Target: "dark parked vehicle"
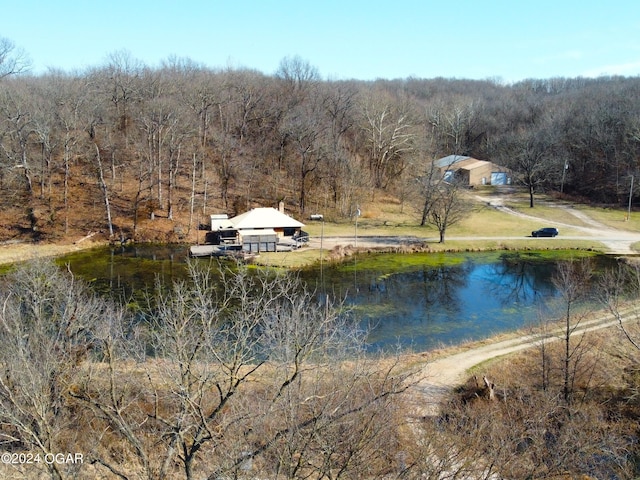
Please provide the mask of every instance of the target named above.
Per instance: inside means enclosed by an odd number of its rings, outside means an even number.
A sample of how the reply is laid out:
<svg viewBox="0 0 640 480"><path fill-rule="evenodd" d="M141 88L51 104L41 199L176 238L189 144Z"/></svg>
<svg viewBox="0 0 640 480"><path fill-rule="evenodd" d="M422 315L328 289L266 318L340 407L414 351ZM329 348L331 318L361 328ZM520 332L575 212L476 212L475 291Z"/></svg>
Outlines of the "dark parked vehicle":
<svg viewBox="0 0 640 480"><path fill-rule="evenodd" d="M531 235L533 237L553 237L558 236L559 232L556 228L552 227L546 227L532 232Z"/></svg>

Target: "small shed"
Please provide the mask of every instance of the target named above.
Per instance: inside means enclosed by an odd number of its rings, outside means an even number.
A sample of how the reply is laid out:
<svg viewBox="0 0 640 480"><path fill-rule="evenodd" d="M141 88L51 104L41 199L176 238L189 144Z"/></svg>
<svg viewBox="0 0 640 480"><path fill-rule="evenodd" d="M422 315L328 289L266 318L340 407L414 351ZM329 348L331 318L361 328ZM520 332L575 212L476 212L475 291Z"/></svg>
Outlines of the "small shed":
<svg viewBox="0 0 640 480"><path fill-rule="evenodd" d="M216 231L225 229L234 228L227 214L211 214L210 217L211 231Z"/></svg>
<svg viewBox="0 0 640 480"><path fill-rule="evenodd" d="M206 243L218 245L223 244L233 244L237 242L237 232L227 214L211 214L210 217L211 229L207 234L205 238Z"/></svg>

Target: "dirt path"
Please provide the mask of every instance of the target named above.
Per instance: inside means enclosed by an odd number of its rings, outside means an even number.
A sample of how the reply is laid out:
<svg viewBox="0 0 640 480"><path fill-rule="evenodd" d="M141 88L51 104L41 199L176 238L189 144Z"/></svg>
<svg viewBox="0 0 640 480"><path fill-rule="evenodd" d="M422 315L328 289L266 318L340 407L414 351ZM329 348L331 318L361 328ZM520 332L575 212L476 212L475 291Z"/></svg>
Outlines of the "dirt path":
<svg viewBox="0 0 640 480"><path fill-rule="evenodd" d="M491 343L441 357L426 363L421 373L422 378L412 389L411 402L413 406L410 416L419 418L436 414L442 399L455 387L465 382L470 369L495 358L523 350L536 347L542 341L556 341L561 339L562 331L556 331L551 336L529 335ZM561 238L580 239L596 239L606 247L608 253L620 255L637 254L630 246L636 242L640 242L640 234L612 228L594 220L582 212L569 206L560 206L577 219L581 225L558 222L551 222L543 218L517 211L504 206L501 197L491 197L487 203L487 198L478 197L479 200L507 215L515 215L562 228L569 228L583 232L584 236L564 236ZM394 245L418 243L431 240L426 238L406 237L360 236L357 242L358 247L386 247ZM609 327L616 325L616 320L609 316L605 315L592 321L583 323L575 333ZM324 237L323 248L330 249L337 245L355 245L355 237ZM320 246L318 240L312 240L314 248ZM487 376L491 378L491 371L486 371Z"/></svg>
<svg viewBox="0 0 640 480"><path fill-rule="evenodd" d="M487 344L457 353L438 358L426 364L422 371L422 378L413 386L412 393L413 415L419 418L437 414L439 405L444 396L454 388L465 382L470 369L488 361L509 354L538 346L543 342L550 342L562 340L563 336L563 330L559 328L545 334L532 334ZM588 321L584 321L575 331L573 335L611 327L618 325L618 321L611 314L604 314ZM491 370L489 365L487 371L479 373L479 377L485 374L491 379ZM629 319L638 319L635 315L629 313Z"/></svg>
<svg viewBox="0 0 640 480"><path fill-rule="evenodd" d="M612 228L593 219L582 212L568 205L558 205L557 208L561 208L573 216L587 226L581 226L567 223L550 221L540 217L530 214L526 214L512 209L504 205L502 197L498 196L488 197L483 197L477 196L476 199L503 213L533 220L537 222L544 222L550 226L563 227L581 231L588 235L587 237L573 236L563 236L563 238L580 239L586 239L595 238L599 241L604 244L607 249L607 253L621 255L626 255L639 253L630 246L640 240L640 234L633 232Z"/></svg>

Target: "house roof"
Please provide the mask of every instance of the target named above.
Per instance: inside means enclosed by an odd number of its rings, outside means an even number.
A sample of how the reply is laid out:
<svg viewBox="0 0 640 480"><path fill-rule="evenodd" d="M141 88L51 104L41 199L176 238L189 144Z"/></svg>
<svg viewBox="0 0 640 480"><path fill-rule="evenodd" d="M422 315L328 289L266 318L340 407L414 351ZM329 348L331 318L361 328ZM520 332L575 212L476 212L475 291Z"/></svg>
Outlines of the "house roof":
<svg viewBox="0 0 640 480"><path fill-rule="evenodd" d="M268 235L275 236L276 234L275 230L271 228L266 228L264 229L241 229L240 233L242 237L255 236L264 236Z"/></svg>
<svg viewBox="0 0 640 480"><path fill-rule="evenodd" d="M302 228L304 224L281 212L274 208L268 207L264 208L256 208L232 218L231 222L235 228L239 230L246 229L285 228Z"/></svg>

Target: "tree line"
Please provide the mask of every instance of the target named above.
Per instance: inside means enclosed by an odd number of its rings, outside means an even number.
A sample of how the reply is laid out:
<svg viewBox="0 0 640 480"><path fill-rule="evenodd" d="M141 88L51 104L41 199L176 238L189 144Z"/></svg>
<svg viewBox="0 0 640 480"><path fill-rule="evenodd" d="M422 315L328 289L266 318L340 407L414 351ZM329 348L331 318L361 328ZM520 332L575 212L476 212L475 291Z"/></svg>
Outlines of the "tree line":
<svg viewBox="0 0 640 480"><path fill-rule="evenodd" d="M437 78L365 81L325 80L309 62L298 57L285 57L273 76L248 69L210 69L186 58L171 58L152 69L123 51L113 53L102 65L79 72L49 71L38 76L25 73L6 40L0 65L0 206L12 215L6 234L62 235L93 227L112 235L136 235L142 221L160 216L176 222L182 230L192 231L203 217L216 210L236 214L256 205L272 205L282 200L299 215L318 210L338 218L349 217L378 191L392 194L423 211L433 187L432 160L452 154L473 156L508 167L531 193L531 207L536 192L553 191L603 203L620 203L628 199L640 149L640 79L635 77L565 78L523 81L508 85L492 80L479 81Z"/></svg>

